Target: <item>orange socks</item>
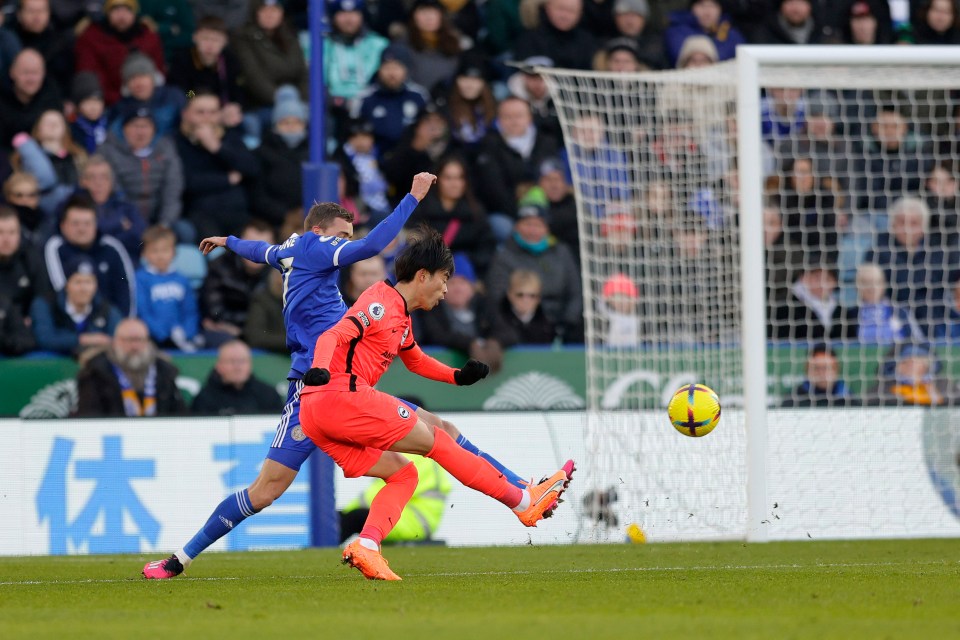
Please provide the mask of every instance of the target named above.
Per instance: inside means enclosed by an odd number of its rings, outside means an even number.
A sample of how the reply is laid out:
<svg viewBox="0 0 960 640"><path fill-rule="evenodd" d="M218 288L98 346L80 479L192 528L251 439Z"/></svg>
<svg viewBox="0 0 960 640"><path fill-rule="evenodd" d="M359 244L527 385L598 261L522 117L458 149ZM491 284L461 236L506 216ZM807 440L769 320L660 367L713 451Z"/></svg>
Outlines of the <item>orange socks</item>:
<svg viewBox="0 0 960 640"><path fill-rule="evenodd" d="M522 490L510 484L502 473L498 472L490 463L457 445L449 435L438 427L435 431L435 441L433 449L425 456L434 460L464 485L487 495L512 508L519 504L523 495Z"/></svg>
<svg viewBox="0 0 960 640"><path fill-rule="evenodd" d="M398 521L402 511L415 492L418 482L418 474L414 464L411 462L385 480L386 484L377 494L371 504L368 516L359 537L371 539L379 545L394 527Z"/></svg>

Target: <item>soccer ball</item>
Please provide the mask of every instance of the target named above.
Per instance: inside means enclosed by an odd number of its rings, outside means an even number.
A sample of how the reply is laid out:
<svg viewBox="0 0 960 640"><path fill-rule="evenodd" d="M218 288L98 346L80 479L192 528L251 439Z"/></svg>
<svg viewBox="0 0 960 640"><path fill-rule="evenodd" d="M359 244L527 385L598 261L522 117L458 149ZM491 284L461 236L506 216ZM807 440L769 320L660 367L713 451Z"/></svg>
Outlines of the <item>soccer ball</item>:
<svg viewBox="0 0 960 640"><path fill-rule="evenodd" d="M718 396L713 390L703 384L690 384L682 387L675 393L668 406L668 412L671 423L680 433L692 437L701 437L710 433L718 424L721 414L721 409Z"/></svg>

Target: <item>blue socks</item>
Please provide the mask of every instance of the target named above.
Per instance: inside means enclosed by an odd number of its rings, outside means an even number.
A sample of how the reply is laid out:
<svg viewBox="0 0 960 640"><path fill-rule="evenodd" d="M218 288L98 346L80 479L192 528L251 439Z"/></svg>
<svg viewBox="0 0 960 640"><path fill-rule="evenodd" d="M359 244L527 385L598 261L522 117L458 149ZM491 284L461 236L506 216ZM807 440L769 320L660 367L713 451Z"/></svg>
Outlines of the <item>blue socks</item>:
<svg viewBox="0 0 960 640"><path fill-rule="evenodd" d="M248 517L256 513L251 506L247 488L227 497L217 506L206 523L188 543L183 549L184 553L192 560Z"/></svg>
<svg viewBox="0 0 960 640"><path fill-rule="evenodd" d="M510 484L521 489L526 489L529 484L486 452L481 451L461 433L456 440L456 444L462 448L482 458L487 461L506 477Z"/></svg>

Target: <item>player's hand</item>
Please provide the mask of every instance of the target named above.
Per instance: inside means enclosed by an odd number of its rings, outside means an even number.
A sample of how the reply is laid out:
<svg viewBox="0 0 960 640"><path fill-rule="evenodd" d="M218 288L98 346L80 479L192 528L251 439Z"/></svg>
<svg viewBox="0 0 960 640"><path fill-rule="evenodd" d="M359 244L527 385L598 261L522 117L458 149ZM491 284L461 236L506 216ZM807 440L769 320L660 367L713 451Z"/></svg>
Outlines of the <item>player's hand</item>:
<svg viewBox="0 0 960 640"><path fill-rule="evenodd" d="M425 197L436 180L437 178L435 175L428 172L421 172L414 176L412 186L410 192L419 202Z"/></svg>
<svg viewBox="0 0 960 640"><path fill-rule="evenodd" d="M488 365L477 360L471 359L460 369L454 372L455 383L460 386L464 386L471 385L484 378L489 374L490 369Z"/></svg>
<svg viewBox="0 0 960 640"><path fill-rule="evenodd" d="M308 386L322 386L327 384L330 380L330 372L326 368L310 368L303 377L304 384Z"/></svg>
<svg viewBox="0 0 960 640"><path fill-rule="evenodd" d="M215 236L213 237L204 238L200 243L199 248L203 255L206 255L216 248L221 247L226 247L226 237Z"/></svg>

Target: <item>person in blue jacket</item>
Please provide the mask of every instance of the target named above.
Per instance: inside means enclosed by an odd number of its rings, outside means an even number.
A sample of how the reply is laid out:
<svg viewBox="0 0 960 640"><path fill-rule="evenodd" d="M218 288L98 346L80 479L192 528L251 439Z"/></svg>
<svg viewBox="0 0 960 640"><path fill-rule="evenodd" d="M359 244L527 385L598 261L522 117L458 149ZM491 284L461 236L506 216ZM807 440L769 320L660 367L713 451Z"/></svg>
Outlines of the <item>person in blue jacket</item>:
<svg viewBox="0 0 960 640"><path fill-rule="evenodd" d="M161 347L171 347L187 352L196 351L199 326L199 314L196 296L187 277L171 267L176 253L176 236L172 230L161 226L152 226L143 233L143 265L136 272L138 314L147 325L151 338Z"/></svg>

